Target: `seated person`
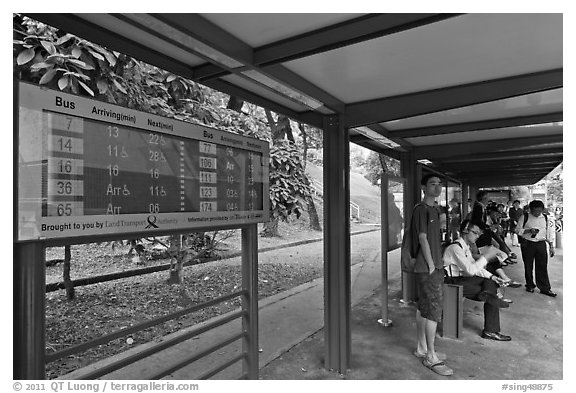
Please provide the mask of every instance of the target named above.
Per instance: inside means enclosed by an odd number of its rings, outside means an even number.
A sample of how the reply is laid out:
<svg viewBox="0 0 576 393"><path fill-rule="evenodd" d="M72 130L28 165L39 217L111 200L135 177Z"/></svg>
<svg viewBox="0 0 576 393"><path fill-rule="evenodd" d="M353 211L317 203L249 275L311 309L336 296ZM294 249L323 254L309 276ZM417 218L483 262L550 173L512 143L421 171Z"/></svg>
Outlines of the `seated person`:
<svg viewBox="0 0 576 393"><path fill-rule="evenodd" d="M505 283L502 279L485 269L489 259L495 256L496 250L492 248L488 249L486 254L475 261L470 250L470 245L475 243L481 232L478 226L465 219L460 239L447 247L443 255L444 267L447 275L446 282L463 286L463 293L465 297L472 300L484 302L484 328L481 335L482 338L500 341L510 341L511 337L500 333L499 308L509 308L509 304L498 298L497 293L498 286Z"/></svg>
<svg viewBox="0 0 576 393"><path fill-rule="evenodd" d="M507 276L503 268L506 264L502 262L508 257L503 252L491 245L482 247L480 250L476 243L469 245L472 256L476 260L483 256L488 260L486 268L489 272L498 276L504 281L504 286L509 286L512 288L520 287L522 284L513 280ZM465 220L460 227L460 233L465 230L467 225L470 225L469 220ZM504 300L511 303L512 301L508 299Z"/></svg>
<svg viewBox="0 0 576 393"><path fill-rule="evenodd" d="M517 263L513 260L517 257L506 244L504 239L502 236L502 227L498 223L499 213L496 205L489 205L486 209L487 214L486 221L486 228L477 241L476 244L479 248L481 247L493 245L497 247L506 254L508 257L503 264L504 266L511 263Z"/></svg>

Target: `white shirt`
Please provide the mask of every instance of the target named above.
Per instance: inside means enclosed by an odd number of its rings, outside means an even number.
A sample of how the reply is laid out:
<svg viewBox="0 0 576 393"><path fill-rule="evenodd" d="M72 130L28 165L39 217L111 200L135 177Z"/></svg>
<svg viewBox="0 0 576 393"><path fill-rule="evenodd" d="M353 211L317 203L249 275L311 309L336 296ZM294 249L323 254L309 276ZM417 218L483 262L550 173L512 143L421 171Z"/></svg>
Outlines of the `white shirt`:
<svg viewBox="0 0 576 393"><path fill-rule="evenodd" d="M526 225L524 227L524 215L522 215L518 221L518 224L516 229L516 233L529 241L537 242L545 240L552 241L551 232L546 224L546 219L542 213L539 217L536 217L529 212ZM533 239L532 234L528 233L524 234L524 230L535 228L539 229L539 231Z"/></svg>
<svg viewBox="0 0 576 393"><path fill-rule="evenodd" d="M489 278L493 275L485 269L487 262L486 258L482 255L478 260L474 260L469 246L462 237L456 240L459 244L452 244L447 247L444 252L443 257L444 266L450 277L466 276L465 277L477 276L490 279Z"/></svg>

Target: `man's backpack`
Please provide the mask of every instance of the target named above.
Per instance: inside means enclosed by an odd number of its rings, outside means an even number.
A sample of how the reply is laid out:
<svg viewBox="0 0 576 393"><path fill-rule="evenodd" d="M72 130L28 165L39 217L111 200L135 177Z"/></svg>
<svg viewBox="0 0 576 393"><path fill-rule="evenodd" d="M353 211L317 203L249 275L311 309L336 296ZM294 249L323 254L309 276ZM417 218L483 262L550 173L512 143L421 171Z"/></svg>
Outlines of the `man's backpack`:
<svg viewBox="0 0 576 393"><path fill-rule="evenodd" d="M416 258L420 249L420 246L417 234L414 234L413 224L413 220L414 212L417 206L421 205L423 203L419 203L414 206L410 220L409 225L405 228L402 242L401 251L401 271L410 273L414 272L414 267L416 263Z"/></svg>

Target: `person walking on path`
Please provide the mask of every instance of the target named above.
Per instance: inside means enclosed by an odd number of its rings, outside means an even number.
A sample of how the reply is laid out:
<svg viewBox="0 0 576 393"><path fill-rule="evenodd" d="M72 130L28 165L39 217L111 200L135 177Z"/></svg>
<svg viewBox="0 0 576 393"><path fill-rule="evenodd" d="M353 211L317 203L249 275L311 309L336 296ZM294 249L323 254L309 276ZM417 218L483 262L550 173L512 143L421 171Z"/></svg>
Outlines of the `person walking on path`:
<svg viewBox="0 0 576 393"><path fill-rule="evenodd" d="M558 296L551 289L548 273L548 252L551 258L554 256L554 247L551 231L548 225L548 218L543 214L544 208L544 203L540 200L534 200L529 203L529 213L523 214L520 218L516 230L521 246L522 257L525 269L526 291L532 293L537 286L541 293L548 296L553 297ZM534 284L533 269L535 272L536 284ZM547 243L549 246L549 252L547 248Z"/></svg>
<svg viewBox="0 0 576 393"><path fill-rule="evenodd" d="M435 339L438 322L442 320L443 288L444 274L441 247L441 237L440 218L434 203L436 198L440 196L442 189L442 184L439 177L429 173L421 178L421 188L424 193L424 201L415 207L411 221L411 226L417 235L413 241L419 241L419 249L414 267L416 281L417 299L416 321L417 333L417 347L414 353L418 358L422 358L423 365L440 375L448 376L453 374L453 370L446 365L440 357L446 358L435 350Z"/></svg>

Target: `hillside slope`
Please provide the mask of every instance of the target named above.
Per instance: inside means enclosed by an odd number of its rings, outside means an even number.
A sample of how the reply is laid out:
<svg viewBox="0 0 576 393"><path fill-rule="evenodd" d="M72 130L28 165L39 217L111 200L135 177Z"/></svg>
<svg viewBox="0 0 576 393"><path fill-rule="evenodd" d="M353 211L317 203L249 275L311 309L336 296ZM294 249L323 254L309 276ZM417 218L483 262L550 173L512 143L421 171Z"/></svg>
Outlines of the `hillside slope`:
<svg viewBox="0 0 576 393"><path fill-rule="evenodd" d="M360 206L360 221L370 223L380 223L381 201L379 187L373 185L359 173L350 172L350 200ZM310 177L322 183L323 181L323 168L311 163L307 163L306 172Z"/></svg>

